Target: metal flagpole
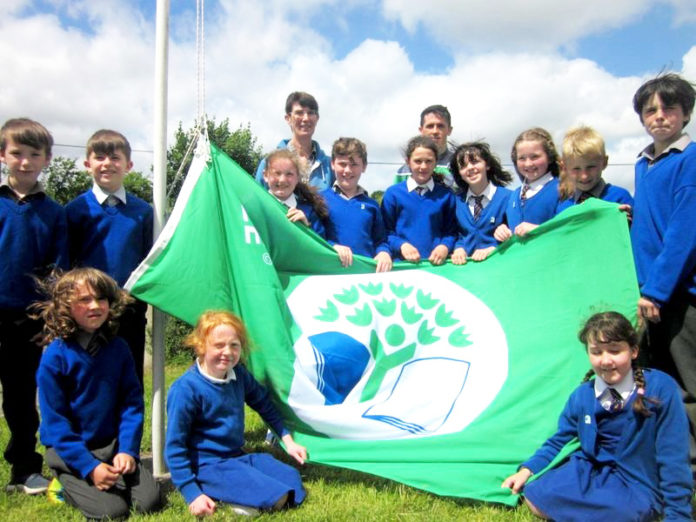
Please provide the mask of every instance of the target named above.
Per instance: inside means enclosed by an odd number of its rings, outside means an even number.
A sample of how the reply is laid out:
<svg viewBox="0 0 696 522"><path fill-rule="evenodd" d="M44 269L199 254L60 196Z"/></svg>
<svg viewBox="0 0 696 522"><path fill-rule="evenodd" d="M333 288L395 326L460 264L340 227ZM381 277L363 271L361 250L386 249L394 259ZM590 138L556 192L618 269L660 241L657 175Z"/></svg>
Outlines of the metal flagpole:
<svg viewBox="0 0 696 522"><path fill-rule="evenodd" d="M156 9L154 108L154 150L153 173L154 237L158 236L164 226L166 199L166 185L167 117L168 27L170 4L169 0L157 0ZM165 317L163 312L153 307L152 342L152 438L153 474L158 477L167 473L164 458L165 414L165 391L164 368L165 361L164 338Z"/></svg>

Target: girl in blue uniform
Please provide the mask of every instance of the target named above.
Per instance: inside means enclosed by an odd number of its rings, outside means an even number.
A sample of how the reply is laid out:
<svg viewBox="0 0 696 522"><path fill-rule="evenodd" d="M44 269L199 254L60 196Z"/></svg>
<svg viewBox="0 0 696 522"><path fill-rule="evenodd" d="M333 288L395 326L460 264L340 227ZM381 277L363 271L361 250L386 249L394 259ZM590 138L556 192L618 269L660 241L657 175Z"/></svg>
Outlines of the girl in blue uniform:
<svg viewBox="0 0 696 522"><path fill-rule="evenodd" d="M689 465L688 422L678 386L670 376L657 370L644 370L634 365L638 352L638 336L629 321L616 311L592 315L578 335L586 346L592 368L581 385L572 393L559 419L558 430L532 457L521 465L519 471L504 480L502 487L509 487L515 495L524 488L525 499L531 510L540 517L566 521L587 520L612 522L653 520L661 516L666 520L691 520L692 477ZM565 445L576 437L582 446L559 466L547 472L525 486L529 478L544 469Z"/></svg>
<svg viewBox="0 0 696 522"><path fill-rule="evenodd" d="M495 231L494 236L501 243L514 235L523 236L544 222L554 217L559 200L559 156L550 134L542 128L533 128L523 132L516 138L512 149L511 158L522 183L509 200L505 216L506 224L500 225Z"/></svg>
<svg viewBox="0 0 696 522"><path fill-rule="evenodd" d="M456 204L452 191L442 184L442 174L434 174L438 153L437 145L430 137L418 136L411 139L406 147L405 156L412 174L407 180L387 188L382 201L382 213L387 235L387 240L395 258L417 263L422 259L427 259L434 265L439 265L445 262L454 245L456 234Z"/></svg>
<svg viewBox="0 0 696 522"><path fill-rule="evenodd" d="M238 514L255 514L257 509L271 510L300 504L306 498L299 473L292 467L278 461L268 454L247 454L241 449L244 443L244 403L258 412L282 440L289 455L302 465L307 457L306 449L296 443L284 426L280 415L270 400L268 393L239 362L247 358L249 347L245 326L238 317L226 311L211 311L203 313L185 343L194 349L197 356L196 362L170 388L167 403L168 421L165 454L173 482L188 503L190 512L197 516L213 514L216 508L215 500L231 504Z"/></svg>
<svg viewBox="0 0 696 522"><path fill-rule="evenodd" d="M277 199L287 207L287 217L292 222L299 222L311 228L320 236L325 237L325 227L324 222L328 217L328 212L326 204L315 188L310 186L302 180L301 175L303 168L300 157L294 152L287 149L278 149L267 156L263 175L269 191Z"/></svg>
<svg viewBox="0 0 696 522"><path fill-rule="evenodd" d="M488 144L483 142L473 142L460 145L453 154L450 166L454 181L462 189L456 196L456 213L459 230L451 260L455 264L465 264L469 254L474 261L481 261L487 258L498 244L493 235L496 228L503 223L505 210L512 191L502 187L512 181L511 175L503 169L498 158L492 153Z"/></svg>

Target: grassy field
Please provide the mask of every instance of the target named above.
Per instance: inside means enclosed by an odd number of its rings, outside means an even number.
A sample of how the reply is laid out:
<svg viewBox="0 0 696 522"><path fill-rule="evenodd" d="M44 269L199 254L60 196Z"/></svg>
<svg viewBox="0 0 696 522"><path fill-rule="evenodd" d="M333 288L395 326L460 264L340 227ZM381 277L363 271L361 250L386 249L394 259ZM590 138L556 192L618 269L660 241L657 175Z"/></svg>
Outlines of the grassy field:
<svg viewBox="0 0 696 522"><path fill-rule="evenodd" d="M513 509L491 505L487 505L440 497L393 482L357 472L307 463L300 471L309 496L300 508L259 516L259 520L397 520L401 521L416 520L527 521L536 520L524 506ZM31 497L18 494L6 494L3 487L0 493L0 517L3 522L73 521L84 520L77 510L65 505L55 505L48 502L45 496ZM151 516L133 516L129 520L170 521L192 518L188 513L187 506L180 495L165 484L167 488L167 504L164 510ZM253 411L247 410L246 437L248 451L270 451L263 444L266 430L261 420ZM186 364L172 364L167 367L167 382L170 383L184 371ZM210 521L225 520L238 516L222 506ZM149 415L145 424L145 435L143 439L143 453L151 452ZM0 460L0 484L5 485L9 478L9 468L4 460ZM4 449L8 436L7 428L3 419L0 423L0 444ZM270 450L277 458L290 462L280 449ZM147 401L150 397L149 383L145 384Z"/></svg>

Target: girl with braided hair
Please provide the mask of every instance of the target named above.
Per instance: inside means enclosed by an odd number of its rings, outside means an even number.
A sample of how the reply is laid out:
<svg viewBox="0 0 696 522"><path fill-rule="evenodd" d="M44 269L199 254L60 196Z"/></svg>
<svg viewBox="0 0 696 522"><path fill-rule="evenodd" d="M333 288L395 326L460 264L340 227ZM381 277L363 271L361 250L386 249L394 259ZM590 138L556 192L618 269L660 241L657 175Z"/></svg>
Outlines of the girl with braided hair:
<svg viewBox="0 0 696 522"><path fill-rule="evenodd" d="M559 419L558 430L532 457L521 465L518 472L505 479L502 485L516 494L524 489L525 500L534 514L543 518L556 520L631 521L653 520L662 517L666 520L692 520L692 479L689 462L688 423L679 388L671 377L657 370L642 369L634 365L638 354L638 335L629 321L618 312L604 312L593 315L579 332L579 339L586 347L592 369L581 384L571 395ZM543 471L567 443L577 438L581 447L558 466L536 477L525 486L530 477Z"/></svg>

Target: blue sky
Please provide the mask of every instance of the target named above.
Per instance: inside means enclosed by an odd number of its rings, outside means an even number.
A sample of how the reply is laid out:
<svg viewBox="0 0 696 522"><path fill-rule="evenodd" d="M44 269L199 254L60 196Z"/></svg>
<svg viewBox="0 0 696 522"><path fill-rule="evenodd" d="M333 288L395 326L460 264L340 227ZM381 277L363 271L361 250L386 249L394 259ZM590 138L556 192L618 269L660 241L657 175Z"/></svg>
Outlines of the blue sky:
<svg viewBox="0 0 696 522"><path fill-rule="evenodd" d="M400 158L400 147L417 131L419 110L435 102L447 105L453 114L453 142L485 138L508 164L510 145L519 132L533 125L547 127L559 144L567 128L582 123L594 126L606 137L611 165L606 177L626 186L632 184L631 163L648 140L630 106L631 96L640 83L663 69L673 70L696 82L696 0L527 0L467 1L431 0L427 3L404 0L305 0L298 5L278 0L208 0L206 7L206 112L218 119L229 118L233 126L248 124L266 151L288 134L283 117L284 98L293 90L311 91L319 100L321 117L315 137L326 150L337 136L355 135L367 143L371 165L363 180L370 190L385 186ZM18 0L9 7L0 23L0 51L5 56L0 118L27 115L45 123L60 144L78 145L55 149L56 155L75 155L95 128L115 127L127 134L136 149L152 150L154 30L155 0ZM170 136L180 120L188 128L196 113L195 1L172 0L169 81L169 122ZM137 170L149 171L151 153L135 157Z"/></svg>

